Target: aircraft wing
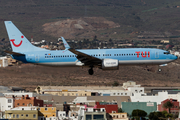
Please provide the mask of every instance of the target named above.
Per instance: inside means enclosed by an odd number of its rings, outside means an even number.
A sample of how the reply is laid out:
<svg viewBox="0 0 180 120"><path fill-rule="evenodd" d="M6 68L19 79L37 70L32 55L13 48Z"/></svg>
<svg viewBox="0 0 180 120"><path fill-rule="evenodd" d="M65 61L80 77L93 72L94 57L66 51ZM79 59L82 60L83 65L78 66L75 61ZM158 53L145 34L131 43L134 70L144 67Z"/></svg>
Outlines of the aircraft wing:
<svg viewBox="0 0 180 120"><path fill-rule="evenodd" d="M87 54L83 53L72 48L67 49L78 56L76 56L77 58L77 59L83 63L85 64L83 65L97 65L102 63L102 60L93 56L91 56Z"/></svg>

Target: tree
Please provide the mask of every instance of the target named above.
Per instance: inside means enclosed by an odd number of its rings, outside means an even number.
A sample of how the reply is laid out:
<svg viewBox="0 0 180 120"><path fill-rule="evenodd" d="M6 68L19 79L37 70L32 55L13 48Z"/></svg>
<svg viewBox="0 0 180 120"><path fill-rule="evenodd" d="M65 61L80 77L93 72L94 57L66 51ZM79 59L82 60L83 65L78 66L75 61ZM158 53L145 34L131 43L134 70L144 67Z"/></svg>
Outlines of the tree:
<svg viewBox="0 0 180 120"><path fill-rule="evenodd" d="M123 112L122 108L118 108L118 113L123 113Z"/></svg>
<svg viewBox="0 0 180 120"><path fill-rule="evenodd" d="M159 120L166 119L173 116L172 115L172 114L167 113L167 111L162 111L164 112L151 112L148 117L149 117L150 120Z"/></svg>
<svg viewBox="0 0 180 120"><path fill-rule="evenodd" d="M171 113L170 109L175 105L170 101L168 101L162 106L167 109L168 109L168 112Z"/></svg>
<svg viewBox="0 0 180 120"><path fill-rule="evenodd" d="M150 120L161 120L159 118L163 116L162 113L163 112L151 112L148 117L149 117Z"/></svg>
<svg viewBox="0 0 180 120"><path fill-rule="evenodd" d="M119 86L119 82L115 81L114 82L112 85L113 86Z"/></svg>
<svg viewBox="0 0 180 120"><path fill-rule="evenodd" d="M136 117L136 120L139 120L141 116L142 120L145 116L146 118L147 113L146 112L142 110L137 109L132 111L132 115L135 119Z"/></svg>

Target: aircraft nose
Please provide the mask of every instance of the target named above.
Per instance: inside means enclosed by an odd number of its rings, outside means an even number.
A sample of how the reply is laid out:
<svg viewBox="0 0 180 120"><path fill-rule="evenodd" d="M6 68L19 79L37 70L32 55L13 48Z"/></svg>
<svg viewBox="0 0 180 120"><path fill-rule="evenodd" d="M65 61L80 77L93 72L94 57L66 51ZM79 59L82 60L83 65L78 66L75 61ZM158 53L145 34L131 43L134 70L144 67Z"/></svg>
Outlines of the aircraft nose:
<svg viewBox="0 0 180 120"><path fill-rule="evenodd" d="M179 59L177 58L179 57L175 56L176 57L175 60Z"/></svg>
<svg viewBox="0 0 180 120"><path fill-rule="evenodd" d="M173 54L172 59L177 60L178 58L178 57L174 55Z"/></svg>

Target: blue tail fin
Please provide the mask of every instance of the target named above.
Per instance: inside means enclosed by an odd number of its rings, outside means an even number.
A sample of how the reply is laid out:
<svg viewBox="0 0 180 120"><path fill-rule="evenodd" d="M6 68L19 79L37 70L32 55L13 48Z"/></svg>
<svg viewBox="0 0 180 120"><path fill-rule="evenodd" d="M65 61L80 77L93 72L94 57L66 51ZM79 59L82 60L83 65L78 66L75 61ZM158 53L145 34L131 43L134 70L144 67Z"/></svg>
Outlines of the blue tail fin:
<svg viewBox="0 0 180 120"><path fill-rule="evenodd" d="M63 37L61 37L64 45L65 49L69 49L71 47L69 45Z"/></svg>
<svg viewBox="0 0 180 120"><path fill-rule="evenodd" d="M11 21L6 21L4 22L6 27L6 28L10 42L13 52L17 52L21 53L33 51L48 51L48 50L37 47L31 44L29 41L19 30Z"/></svg>

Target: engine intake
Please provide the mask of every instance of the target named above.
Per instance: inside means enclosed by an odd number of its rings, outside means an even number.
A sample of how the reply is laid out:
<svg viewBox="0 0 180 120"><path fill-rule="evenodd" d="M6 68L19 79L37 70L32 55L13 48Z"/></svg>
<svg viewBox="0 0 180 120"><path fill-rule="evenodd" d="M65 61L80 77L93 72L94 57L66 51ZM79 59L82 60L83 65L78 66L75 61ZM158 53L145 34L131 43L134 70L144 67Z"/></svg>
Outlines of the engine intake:
<svg viewBox="0 0 180 120"><path fill-rule="evenodd" d="M119 68L119 61L115 59L104 59L102 62L102 70L118 70Z"/></svg>

